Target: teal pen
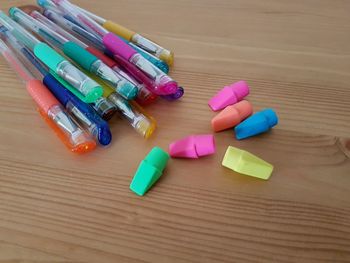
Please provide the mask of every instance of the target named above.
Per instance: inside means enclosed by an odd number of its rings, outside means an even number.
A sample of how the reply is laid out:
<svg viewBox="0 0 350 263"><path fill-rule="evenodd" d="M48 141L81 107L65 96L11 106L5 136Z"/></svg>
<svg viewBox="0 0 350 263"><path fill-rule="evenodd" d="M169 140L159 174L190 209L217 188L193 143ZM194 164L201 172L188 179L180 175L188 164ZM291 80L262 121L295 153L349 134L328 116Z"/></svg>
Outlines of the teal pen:
<svg viewBox="0 0 350 263"><path fill-rule="evenodd" d="M138 90L136 86L120 76L103 62L85 49L87 46L79 40L75 41L69 40L42 23L35 19L16 7L12 7L9 12L12 18L21 25L34 32L44 39L48 43L60 50L85 70L99 77L110 85L123 97L129 100L133 99L137 96Z"/></svg>
<svg viewBox="0 0 350 263"><path fill-rule="evenodd" d="M13 35L22 43L32 51L45 65L49 67L51 73L60 81L65 83L69 83L70 91L80 99L87 103L93 103L102 96L103 90L100 85L79 70L63 57L46 44L41 42L14 21L9 18L3 11L0 11L0 23Z"/></svg>

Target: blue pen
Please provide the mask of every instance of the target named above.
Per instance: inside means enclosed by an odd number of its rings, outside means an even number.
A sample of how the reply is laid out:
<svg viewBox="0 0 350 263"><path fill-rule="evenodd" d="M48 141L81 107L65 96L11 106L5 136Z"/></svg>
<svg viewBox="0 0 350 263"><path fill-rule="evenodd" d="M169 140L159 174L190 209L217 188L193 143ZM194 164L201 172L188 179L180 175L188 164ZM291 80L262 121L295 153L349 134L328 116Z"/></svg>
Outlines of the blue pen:
<svg viewBox="0 0 350 263"><path fill-rule="evenodd" d="M1 34L5 36L7 41L20 56L25 60L31 63L39 71L43 78L43 82L46 86L74 118L85 130L89 131L96 140L102 145L106 145L110 144L112 137L109 127L107 122L103 120L91 106L81 101L68 90L53 76L49 72L33 54L31 51L19 42L9 33L1 29Z"/></svg>

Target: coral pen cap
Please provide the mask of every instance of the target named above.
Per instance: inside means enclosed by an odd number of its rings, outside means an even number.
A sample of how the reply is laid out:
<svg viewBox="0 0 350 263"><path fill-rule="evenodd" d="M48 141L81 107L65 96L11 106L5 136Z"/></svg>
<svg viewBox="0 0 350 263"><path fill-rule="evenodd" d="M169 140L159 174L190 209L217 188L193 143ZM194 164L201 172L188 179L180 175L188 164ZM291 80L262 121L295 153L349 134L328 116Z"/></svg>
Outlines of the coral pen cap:
<svg viewBox="0 0 350 263"><path fill-rule="evenodd" d="M252 114L253 111L252 106L248 101L244 100L238 103L227 107L212 119L211 123L212 127L215 132L221 131L235 126Z"/></svg>

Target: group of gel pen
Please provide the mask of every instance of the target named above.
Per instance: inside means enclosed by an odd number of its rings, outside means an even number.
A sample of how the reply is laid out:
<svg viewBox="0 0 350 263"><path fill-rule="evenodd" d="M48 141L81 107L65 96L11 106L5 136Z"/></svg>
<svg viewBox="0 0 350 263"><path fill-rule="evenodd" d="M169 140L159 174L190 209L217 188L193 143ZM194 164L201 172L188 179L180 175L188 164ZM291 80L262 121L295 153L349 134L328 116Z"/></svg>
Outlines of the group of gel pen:
<svg viewBox="0 0 350 263"><path fill-rule="evenodd" d="M111 143L112 135L107 121L117 112L139 133L147 139L156 128L155 120L141 108L152 103L159 97L169 101L177 100L183 96L184 90L168 75L169 69L173 62L173 53L139 34L113 22L104 19L65 0L37 0L40 7L32 6L13 7L9 9L9 17L0 9L0 52L7 62L25 83L28 92L36 103L42 116L70 151L77 153L84 153L92 150L98 145L107 145Z"/></svg>

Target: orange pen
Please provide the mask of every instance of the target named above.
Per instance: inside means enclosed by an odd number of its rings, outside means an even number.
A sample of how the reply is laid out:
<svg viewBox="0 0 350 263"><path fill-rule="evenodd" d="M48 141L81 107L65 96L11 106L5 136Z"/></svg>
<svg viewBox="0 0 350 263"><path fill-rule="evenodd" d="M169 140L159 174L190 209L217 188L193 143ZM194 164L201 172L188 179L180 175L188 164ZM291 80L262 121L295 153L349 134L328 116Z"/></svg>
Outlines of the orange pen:
<svg viewBox="0 0 350 263"><path fill-rule="evenodd" d="M17 58L10 48L0 39L0 52L8 63L24 82L26 86L26 89L38 106L41 115L62 141L69 149L71 151L75 153L84 153L93 150L96 146L95 141L86 134L80 127L76 125L65 111L58 101L42 83L42 82L34 77Z"/></svg>

